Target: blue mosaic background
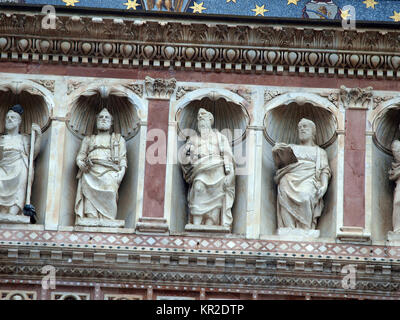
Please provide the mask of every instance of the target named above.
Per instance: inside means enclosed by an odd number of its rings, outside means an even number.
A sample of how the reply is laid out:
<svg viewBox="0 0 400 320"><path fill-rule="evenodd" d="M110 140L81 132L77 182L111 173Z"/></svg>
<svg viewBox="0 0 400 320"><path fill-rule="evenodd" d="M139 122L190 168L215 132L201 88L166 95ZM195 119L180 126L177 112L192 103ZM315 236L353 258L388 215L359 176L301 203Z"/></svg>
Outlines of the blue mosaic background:
<svg viewBox="0 0 400 320"><path fill-rule="evenodd" d="M249 0L135 0L46 0L26 0L24 1L18 1L28 4L48 4L61 6L78 7L110 8L131 11L136 11L153 10L187 12L197 14L208 14L227 15L276 17L295 18L340 19L345 18L349 11L342 10L345 5L352 5L355 9L355 19L361 21L388 21L400 23L400 0Z"/></svg>

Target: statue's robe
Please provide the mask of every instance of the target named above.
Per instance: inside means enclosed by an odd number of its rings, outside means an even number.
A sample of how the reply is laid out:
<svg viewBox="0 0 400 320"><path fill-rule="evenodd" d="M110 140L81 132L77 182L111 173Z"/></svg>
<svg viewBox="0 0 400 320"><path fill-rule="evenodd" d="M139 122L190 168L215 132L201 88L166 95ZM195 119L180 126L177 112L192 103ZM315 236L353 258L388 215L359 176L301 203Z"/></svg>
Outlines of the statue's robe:
<svg viewBox="0 0 400 320"><path fill-rule="evenodd" d="M316 228L317 220L321 215L324 205L322 198L318 200L317 193L318 189L321 183L320 178L322 174L327 174L329 179L331 175L326 151L317 146L308 146L290 145L298 161L277 170L275 177L275 181L278 185L277 210L278 228L294 228L312 230Z"/></svg>
<svg viewBox="0 0 400 320"><path fill-rule="evenodd" d="M100 218L116 219L117 213L118 192L119 184L117 174L123 167L127 168L126 145L124 138L119 134L113 133L104 145L96 134L83 139L77 158L77 162L90 159L93 165L86 173L79 170L77 178L79 179L75 204L75 212L80 218L88 216ZM117 162L112 159L119 159Z"/></svg>
<svg viewBox="0 0 400 320"><path fill-rule="evenodd" d="M393 181L395 181L396 185L394 193L393 210L392 220L393 222L393 231L396 232L400 232L400 162L393 162L392 164L392 168L389 172L389 179Z"/></svg>
<svg viewBox="0 0 400 320"><path fill-rule="evenodd" d="M187 163L182 163L182 167L184 179L189 185L189 190L187 198L190 214L194 216L206 216L217 208L221 211L220 225L231 228L233 219L231 210L233 205L235 194L235 185L234 178L232 183L224 187L224 183L226 176L225 167L229 167L234 172L233 154L227 138L222 134L214 130L208 139L203 140L198 136L194 136L189 139L187 144L192 146L191 160ZM196 188L196 184L201 184L201 188Z"/></svg>
<svg viewBox="0 0 400 320"><path fill-rule="evenodd" d="M0 136L0 150L3 149L0 153L0 206L3 207L9 208L15 205L22 211L25 204L28 179L29 156L30 144L30 139L29 135L22 135L20 134L15 136L5 135Z"/></svg>

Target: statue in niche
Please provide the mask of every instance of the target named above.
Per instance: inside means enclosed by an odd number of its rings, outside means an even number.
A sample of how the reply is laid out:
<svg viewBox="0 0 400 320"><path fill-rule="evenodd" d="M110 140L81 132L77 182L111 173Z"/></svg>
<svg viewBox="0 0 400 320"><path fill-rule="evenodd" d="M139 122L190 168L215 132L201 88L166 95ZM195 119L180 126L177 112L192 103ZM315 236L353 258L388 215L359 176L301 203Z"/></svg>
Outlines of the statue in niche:
<svg viewBox="0 0 400 320"><path fill-rule="evenodd" d="M125 221L121 220L116 220L117 212L118 190L125 173L127 167L126 144L124 139L121 135L112 132L113 117L105 107L97 116L96 121L97 134L85 137L82 142L76 160L79 171L77 176L78 184L75 206L75 212L77 216L77 225L83 226L124 227Z"/></svg>
<svg viewBox="0 0 400 320"><path fill-rule="evenodd" d="M392 162L392 169L389 170L389 179L396 183L395 192L394 190L393 213L392 219L393 225L393 232L400 235L400 140L394 140L391 146L395 162Z"/></svg>
<svg viewBox="0 0 400 320"><path fill-rule="evenodd" d="M315 123L310 120L302 118L298 124L298 133L300 145L290 144L278 143L273 147L272 151L277 171L274 179L278 186L277 207L278 234L283 235L298 235L314 237L318 237L320 231L316 230L317 221L323 210L323 197L327 190L331 174L326 151L316 145L316 128Z"/></svg>
<svg viewBox="0 0 400 320"><path fill-rule="evenodd" d="M232 214L231 209L233 205L235 194L235 172L234 159L231 147L227 137L211 127L215 121L213 115L201 107L198 112L197 118L198 134L188 137L183 150L182 168L185 181L189 184L189 191L187 197L190 214L189 215L189 223L184 230L191 231L205 231L230 232L232 225Z"/></svg>
<svg viewBox="0 0 400 320"><path fill-rule="evenodd" d="M23 109L21 105L17 104L7 112L5 120L5 133L0 136L0 222L9 223L28 223L32 220L23 214L26 203L30 201L30 194L27 200L27 191L31 189L34 174L33 169L33 163L30 165L29 161L31 145L31 140L29 135L20 133L20 128L22 120ZM32 130L35 135L33 154L33 161L39 155L42 134L39 125L32 123Z"/></svg>

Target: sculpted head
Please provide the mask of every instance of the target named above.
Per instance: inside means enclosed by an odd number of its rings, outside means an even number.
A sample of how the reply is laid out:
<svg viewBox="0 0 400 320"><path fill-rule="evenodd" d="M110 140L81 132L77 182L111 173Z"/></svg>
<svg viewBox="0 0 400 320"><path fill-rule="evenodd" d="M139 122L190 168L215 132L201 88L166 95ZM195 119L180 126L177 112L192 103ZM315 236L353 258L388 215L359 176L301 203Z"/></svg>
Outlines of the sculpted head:
<svg viewBox="0 0 400 320"><path fill-rule="evenodd" d="M22 120L21 116L23 112L22 106L18 105L15 105L7 112L5 120L5 127L7 131L15 129L20 127Z"/></svg>
<svg viewBox="0 0 400 320"><path fill-rule="evenodd" d="M202 108L200 108L198 112L197 118L197 122L198 128L200 131L204 129L211 129L214 122L214 119L213 114Z"/></svg>
<svg viewBox="0 0 400 320"><path fill-rule="evenodd" d="M298 126L298 133L300 142L305 142L310 141L314 142L315 145L316 141L316 126L314 122L308 119L303 118L299 121Z"/></svg>
<svg viewBox="0 0 400 320"><path fill-rule="evenodd" d="M102 108L104 109L97 115L97 120L96 125L98 130L101 131L109 131L111 128L113 120L112 116L106 108Z"/></svg>

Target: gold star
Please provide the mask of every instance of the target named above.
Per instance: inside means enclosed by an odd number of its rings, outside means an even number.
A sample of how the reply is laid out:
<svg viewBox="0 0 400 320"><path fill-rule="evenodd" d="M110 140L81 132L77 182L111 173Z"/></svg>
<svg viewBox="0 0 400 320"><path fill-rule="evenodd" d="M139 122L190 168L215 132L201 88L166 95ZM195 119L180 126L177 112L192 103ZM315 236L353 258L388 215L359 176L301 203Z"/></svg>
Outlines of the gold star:
<svg viewBox="0 0 400 320"><path fill-rule="evenodd" d="M66 5L67 6L75 6L75 3L79 3L79 1L77 0L62 0Z"/></svg>
<svg viewBox="0 0 400 320"><path fill-rule="evenodd" d="M298 1L301 1L299 0L288 0L287 5L292 4L293 4L297 6Z"/></svg>
<svg viewBox="0 0 400 320"><path fill-rule="evenodd" d="M264 12L268 12L269 11L268 9L264 9L265 5L259 6L257 4L255 9L250 9L255 12L255 16L260 15L264 16Z"/></svg>
<svg viewBox="0 0 400 320"><path fill-rule="evenodd" d="M374 0L366 0L362 2L366 5L366 9L367 8L373 7L371 8L375 9L375 5L376 5L379 3Z"/></svg>
<svg viewBox="0 0 400 320"><path fill-rule="evenodd" d="M127 10L131 8L133 8L131 9L136 10L136 7L140 5L140 4L137 3L137 0L127 0L129 1L123 4L127 6L126 10L127 8Z"/></svg>
<svg viewBox="0 0 400 320"><path fill-rule="evenodd" d="M347 10L343 10L341 14L341 18L344 20L348 19L348 18L352 16L349 14L350 9Z"/></svg>
<svg viewBox="0 0 400 320"><path fill-rule="evenodd" d="M395 22L399 22L400 20L400 12L393 11L394 15L389 17L395 21Z"/></svg>
<svg viewBox="0 0 400 320"><path fill-rule="evenodd" d="M236 0L226 0L227 3L231 2L231 1L235 3L236 3Z"/></svg>
<svg viewBox="0 0 400 320"><path fill-rule="evenodd" d="M193 9L193 13L202 13L203 10L207 10L205 9L207 8L203 7L204 2L202 2L199 4L195 2L194 1L193 6L189 7L189 8Z"/></svg>

